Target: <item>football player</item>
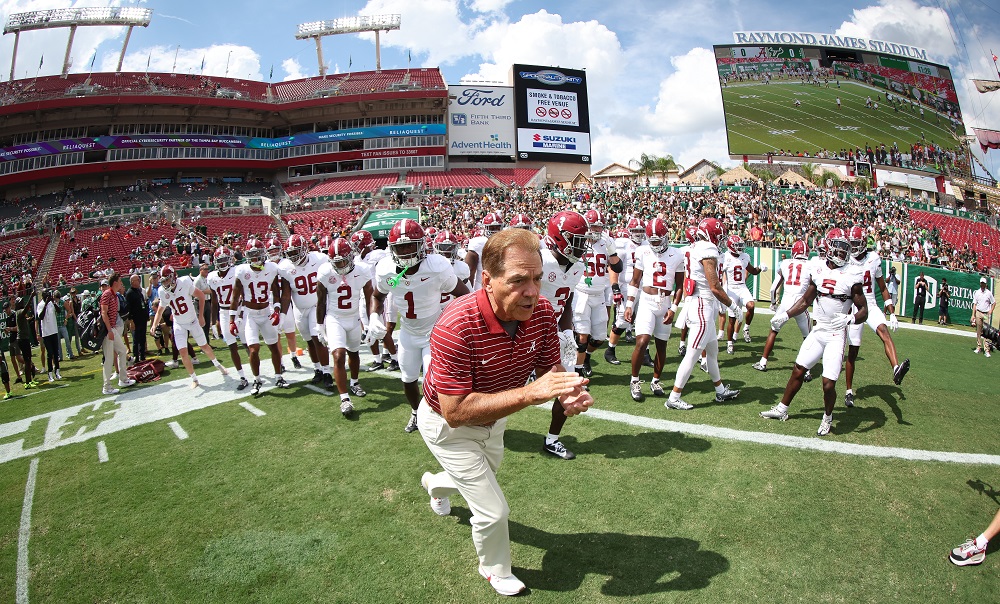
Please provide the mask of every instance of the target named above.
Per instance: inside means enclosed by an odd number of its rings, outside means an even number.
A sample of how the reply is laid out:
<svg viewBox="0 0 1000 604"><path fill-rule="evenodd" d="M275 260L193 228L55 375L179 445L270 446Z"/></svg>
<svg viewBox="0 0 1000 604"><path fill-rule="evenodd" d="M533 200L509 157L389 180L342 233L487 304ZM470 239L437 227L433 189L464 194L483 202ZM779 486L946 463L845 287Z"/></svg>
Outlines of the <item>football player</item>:
<svg viewBox="0 0 1000 604"><path fill-rule="evenodd" d="M380 260L388 255L388 250L376 247L374 239L370 232L365 230L361 230L352 234L350 241L356 255L355 262L360 265L369 269L372 283L375 279L375 267ZM396 345L388 331L381 343L385 352L380 353L379 348L380 341L372 341L370 348L374 360L365 370L370 372L387 369L398 372L399 366L396 358L397 350ZM364 329L367 330L369 314L367 312L368 298L362 301L361 319Z"/></svg>
<svg viewBox="0 0 1000 604"><path fill-rule="evenodd" d="M228 327L232 316L240 314L240 310L232 307L234 285L236 272L233 266L233 251L226 246L219 246L213 255L215 270L209 273L207 280L211 291L211 300L213 308L213 316L219 317L215 329L221 333L223 340L230 352L231 358L240 378L240 382L237 386L238 391L244 390L249 384L245 376L239 351L240 335L230 333Z"/></svg>
<svg viewBox="0 0 1000 604"><path fill-rule="evenodd" d="M470 269L470 290L475 291L482 288L481 278L482 268L480 258L483 248L489 237L503 229L503 220L499 213L492 212L483 217L480 224L481 235L474 237L469 241L464 260Z"/></svg>
<svg viewBox="0 0 1000 604"><path fill-rule="evenodd" d="M294 323L306 343L314 370L312 383L332 387L333 383L327 348L319 340L319 328L316 322L317 290L317 279L320 268L329 262L326 254L318 251L310 251L308 242L302 235L294 234L288 240L284 258L277 265L282 287L289 289L292 308L283 308L284 313L294 315Z"/></svg>
<svg viewBox="0 0 1000 604"><path fill-rule="evenodd" d="M611 239L604 234L605 221L603 213L595 209L590 209L583 215L588 227L587 236L591 245L582 259L587 268L582 278L576 285L572 305L574 329L578 343L578 354L574 365L577 372L587 378L592 377L591 355L606 340L608 328L608 309L605 302L605 290L609 284L616 288L620 297L619 275L623 268L623 264Z"/></svg>
<svg viewBox="0 0 1000 604"><path fill-rule="evenodd" d="M191 379L193 388L199 384L188 349L188 337L192 336L197 344L224 377L228 372L215 356L212 348L208 344L203 328L206 322L207 306L204 292L194 287L193 280L189 276L178 277L174 268L170 266L164 266L160 272L160 286L158 294L160 303L152 323L152 331L156 330L161 320L165 308L169 305L172 311L173 320L173 336L183 364Z"/></svg>
<svg viewBox="0 0 1000 604"><path fill-rule="evenodd" d="M820 437L830 433L832 426L832 415L836 398L835 386L842 366L848 326L864 324L868 315L868 308L862 285L862 276L849 265L850 244L843 230L835 227L826 234L826 259L821 266L815 264L809 276L809 284L803 296L786 312L779 312L771 318L772 329L777 330L790 318L804 312L813 303L813 317L817 324L803 342L781 401L769 410L759 414L762 418L786 420L789 406L802 384L805 372L822 359L823 367L824 414L817 432ZM852 303L859 310L851 315Z"/></svg>
<svg viewBox="0 0 1000 604"><path fill-rule="evenodd" d="M847 230L847 235L851 250L850 266L862 277L862 287L868 307L867 325L882 339L884 351L892 369L894 384L900 385L910 366L909 358L898 363L897 352L887 324L885 315L875 299L874 286L878 286L884 302L884 307L889 313L889 325L894 329L898 329L898 320L882 272L882 260L877 252L868 250L863 228L856 225ZM862 339L863 325L857 324L848 329L848 351L845 375L846 380L845 405L852 408L854 404L853 378L856 362Z"/></svg>
<svg viewBox="0 0 1000 604"><path fill-rule="evenodd" d="M260 374L260 339L269 348L275 376L275 388L287 388L291 386L284 380L280 351L277 344L279 339L277 327L282 323L282 307L287 307L291 291L280 292L278 282L278 269L276 264L267 260L267 254L264 242L253 238L247 241L244 254L246 262L236 268L232 307L244 306L244 326L242 331L248 350L252 378L252 395L259 396L263 384ZM231 334L240 333L236 315L231 315L229 329Z"/></svg>
<svg viewBox="0 0 1000 604"><path fill-rule="evenodd" d="M751 342L750 327L754 316L755 302L746 282L747 275L758 275L762 272L766 272L768 267L765 263L757 267L750 264L750 256L744 251L745 247L744 239L737 235L730 235L726 242L727 253L723 262L723 269L726 291L730 298L736 300L741 309L746 307L745 322L742 311L735 312L728 311L728 321L726 327L727 353L734 354L735 334L736 323L744 322L743 333L745 342Z"/></svg>
<svg viewBox="0 0 1000 604"><path fill-rule="evenodd" d="M329 261L320 267L317 278L317 289L316 322L326 333L327 344L333 356L334 377L341 401L340 410L345 417L350 417L354 412L351 396L363 397L367 395L359 383L360 360L359 353L363 330L359 313L362 300L370 298L372 292L370 268L354 263L354 252L348 240L337 237L328 250ZM348 384L347 367L348 363L350 370L350 383Z"/></svg>
<svg viewBox="0 0 1000 604"><path fill-rule="evenodd" d="M417 430L417 410L421 397L418 381L422 368L425 372L430 362L429 335L441 311L441 294L448 293L456 297L469 293L468 287L459 281L449 261L438 254L427 254L423 229L416 220L404 219L397 222L390 231L388 238L389 256L380 260L376 267L376 279L371 298L368 337L373 340L382 339L388 332L382 316L387 295L393 293L399 313L401 327L399 345L399 363L404 390L412 412L404 431L411 433Z"/></svg>
<svg viewBox="0 0 1000 604"><path fill-rule="evenodd" d="M641 219L633 217L628 221L626 229L615 241L616 252L623 263L622 275L631 276L637 252L641 247L645 246L645 225ZM616 305L616 316L615 323L608 340L608 347L604 356L607 363L619 366L620 362L616 357L615 349L622 335L632 333L633 325L625 320L626 299L621 295L620 282L617 287L612 286L613 300ZM636 300L631 306L634 315L640 300Z"/></svg>
<svg viewBox="0 0 1000 604"><path fill-rule="evenodd" d="M684 257L675 249L669 246L669 228L662 218L655 218L646 224L646 238L648 245L641 248L636 256L629 288L624 321L631 323L633 318L632 304L639 301L635 319L636 344L632 356L632 371L630 383L631 398L637 402L643 400L639 373L651 336L655 340L656 352L650 388L654 396L665 396L664 391L659 381L666 358L666 347L672 327L675 305L680 302L682 288L677 286L684 283Z"/></svg>
<svg viewBox="0 0 1000 604"><path fill-rule="evenodd" d="M777 312L787 312L802 296L808 287L811 269L814 265L808 259L808 249L804 240L796 240L792 246L792 258L786 259L781 262L777 271L777 277L771 286L771 310ZM772 327L767 337L761 359L751 367L759 371L767 371L767 362L774 345L778 331ZM811 330L811 319L807 310L794 317L804 340ZM804 381L809 382L812 378L811 373L808 369L804 376ZM782 292L780 305L775 302L779 288Z"/></svg>
<svg viewBox="0 0 1000 604"><path fill-rule="evenodd" d="M470 276L468 265L462 260L458 259L459 241L449 230L442 230L436 234L431 251L446 258L451 264L459 281L468 285ZM446 305L455 298L449 293L443 293L441 299L442 307Z"/></svg>
<svg viewBox="0 0 1000 604"><path fill-rule="evenodd" d="M298 348L295 333L295 320L292 312L284 312L281 316L282 323L278 327L279 333L285 335L285 346L290 356L293 367L297 368L301 368L301 364L298 358L297 352ZM279 265L283 257L283 249L280 241L276 238L267 239L266 245L267 255L267 261Z"/></svg>

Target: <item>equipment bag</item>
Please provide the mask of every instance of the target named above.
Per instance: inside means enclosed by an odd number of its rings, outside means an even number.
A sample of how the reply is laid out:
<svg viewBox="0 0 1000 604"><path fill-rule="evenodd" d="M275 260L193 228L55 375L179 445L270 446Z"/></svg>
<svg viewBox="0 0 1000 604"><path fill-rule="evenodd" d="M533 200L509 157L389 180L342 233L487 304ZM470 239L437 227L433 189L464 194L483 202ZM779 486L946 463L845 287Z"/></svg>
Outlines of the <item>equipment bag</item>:
<svg viewBox="0 0 1000 604"><path fill-rule="evenodd" d="M107 334L107 330L103 320L98 309L89 309L80 314L77 320L77 326L79 330L79 334L83 347L91 351L96 352L101 350L102 344Z"/></svg>
<svg viewBox="0 0 1000 604"><path fill-rule="evenodd" d="M127 373L129 378L141 383L159 380L165 366L164 362L158 359L151 359L138 362L127 368Z"/></svg>

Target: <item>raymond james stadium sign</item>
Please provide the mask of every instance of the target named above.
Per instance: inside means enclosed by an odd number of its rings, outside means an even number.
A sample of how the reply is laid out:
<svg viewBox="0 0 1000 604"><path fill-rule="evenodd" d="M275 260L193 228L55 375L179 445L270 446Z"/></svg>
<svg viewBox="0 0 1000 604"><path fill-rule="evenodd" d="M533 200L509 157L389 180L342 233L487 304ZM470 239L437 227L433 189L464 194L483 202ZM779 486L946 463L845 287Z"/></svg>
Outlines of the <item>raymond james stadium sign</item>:
<svg viewBox="0 0 1000 604"><path fill-rule="evenodd" d="M925 61L929 61L927 50L917 47L872 39L818 33L771 31L748 31L733 33L735 44L764 45L779 44L783 45L798 44L809 46L822 46L869 51L886 54L891 54Z"/></svg>

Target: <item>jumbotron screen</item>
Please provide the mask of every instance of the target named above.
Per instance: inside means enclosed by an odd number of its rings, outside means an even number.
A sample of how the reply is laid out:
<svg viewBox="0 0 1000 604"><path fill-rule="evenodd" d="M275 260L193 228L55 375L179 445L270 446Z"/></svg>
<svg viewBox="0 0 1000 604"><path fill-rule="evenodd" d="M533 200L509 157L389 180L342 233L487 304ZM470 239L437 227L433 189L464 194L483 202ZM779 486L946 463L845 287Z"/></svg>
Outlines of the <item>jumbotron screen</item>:
<svg viewBox="0 0 1000 604"><path fill-rule="evenodd" d="M719 81L721 86L729 149L731 156L778 154L835 157L842 149L895 148L905 159L932 145L949 149L958 146L954 133L963 131L960 108L950 69L946 66L901 56L852 49L815 46L734 44L714 47ZM912 158L913 167L922 168L918 158Z"/></svg>

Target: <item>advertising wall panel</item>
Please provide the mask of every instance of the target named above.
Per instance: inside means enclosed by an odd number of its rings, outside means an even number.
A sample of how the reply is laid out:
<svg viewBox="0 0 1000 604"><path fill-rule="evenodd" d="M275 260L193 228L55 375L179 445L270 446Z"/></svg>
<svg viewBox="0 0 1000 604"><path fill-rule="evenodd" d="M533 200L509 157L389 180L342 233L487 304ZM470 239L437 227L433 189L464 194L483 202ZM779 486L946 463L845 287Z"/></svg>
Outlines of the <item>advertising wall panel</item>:
<svg viewBox="0 0 1000 604"><path fill-rule="evenodd" d="M491 155L511 157L515 156L515 114L514 89L510 87L496 86L449 86L449 113L448 130L450 155Z"/></svg>

